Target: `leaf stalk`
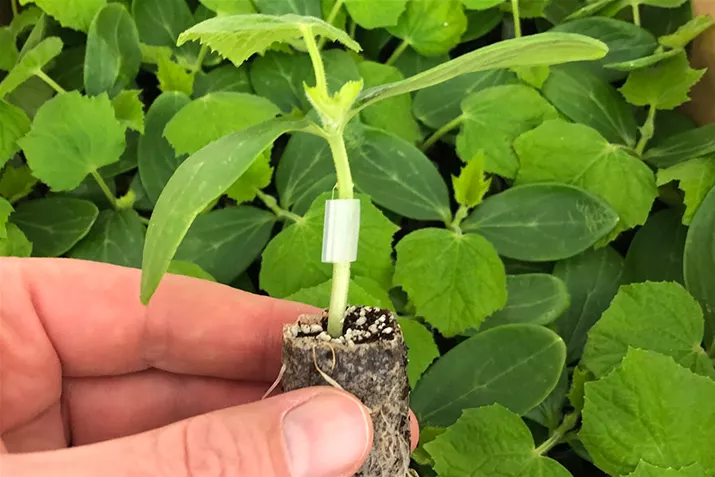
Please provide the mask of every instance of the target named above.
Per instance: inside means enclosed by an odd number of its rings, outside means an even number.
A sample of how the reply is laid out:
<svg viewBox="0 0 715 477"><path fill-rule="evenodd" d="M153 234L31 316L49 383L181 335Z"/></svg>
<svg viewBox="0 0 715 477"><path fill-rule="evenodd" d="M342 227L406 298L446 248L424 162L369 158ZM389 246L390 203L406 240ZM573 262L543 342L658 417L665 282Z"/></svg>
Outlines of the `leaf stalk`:
<svg viewBox="0 0 715 477"><path fill-rule="evenodd" d="M551 433L550 437L535 449L535 454L539 455L543 455L547 453L555 446L561 442L566 434L573 429L578 421L580 414L579 412L573 412L566 415L560 425Z"/></svg>
<svg viewBox="0 0 715 477"><path fill-rule="evenodd" d="M192 76L196 76L198 73L202 71L203 65L204 62L209 50L206 45L202 45L197 58L196 62L193 66L191 72Z"/></svg>
<svg viewBox="0 0 715 477"><path fill-rule="evenodd" d="M326 22L332 25L341 9L344 3L344 0L336 0L332 7L326 20ZM326 42L326 38L322 36L318 44L318 50L322 50Z"/></svg>
<svg viewBox="0 0 715 477"><path fill-rule="evenodd" d="M68 92L63 88L45 73L41 70L39 70L34 74L41 79L59 94L63 94Z"/></svg>
<svg viewBox="0 0 715 477"><path fill-rule="evenodd" d="M409 45L409 41L408 43L407 40L403 40L397 47L391 55L386 62L386 65L393 65L401 55L402 55Z"/></svg>
<svg viewBox="0 0 715 477"><path fill-rule="evenodd" d="M302 217L287 210L280 207L276 199L272 196L263 192L260 190L256 189L256 194L259 199L280 219L285 219L290 220L294 222L298 222L302 221Z"/></svg>
<svg viewBox="0 0 715 477"><path fill-rule="evenodd" d="M440 128L434 133L422 144L421 149L422 151L426 151L438 141L445 135L452 130L459 126L465 118L461 115L447 123Z"/></svg>
<svg viewBox="0 0 715 477"><path fill-rule="evenodd" d="M640 26L641 24L641 20L639 7L639 3L634 1L632 4L633 14L633 21L635 25Z"/></svg>
<svg viewBox="0 0 715 477"><path fill-rule="evenodd" d="M13 15L13 17L16 17L18 15L19 11L17 3L17 0L11 0L11 7Z"/></svg>
<svg viewBox="0 0 715 477"><path fill-rule="evenodd" d="M647 144L652 138L654 134L655 130L655 116L657 110L655 106L651 105L649 108L647 118L643 126L640 128L641 136L635 150L638 156L642 156Z"/></svg>
<svg viewBox="0 0 715 477"><path fill-rule="evenodd" d="M109 188L107 184L98 172L97 170L92 170L91 174L106 197L112 206L115 210L119 210L119 205L116 198Z"/></svg>
<svg viewBox="0 0 715 477"><path fill-rule="evenodd" d="M515 37L519 39L522 35L522 31L520 17L519 0L511 0L512 8L512 12L515 31Z"/></svg>

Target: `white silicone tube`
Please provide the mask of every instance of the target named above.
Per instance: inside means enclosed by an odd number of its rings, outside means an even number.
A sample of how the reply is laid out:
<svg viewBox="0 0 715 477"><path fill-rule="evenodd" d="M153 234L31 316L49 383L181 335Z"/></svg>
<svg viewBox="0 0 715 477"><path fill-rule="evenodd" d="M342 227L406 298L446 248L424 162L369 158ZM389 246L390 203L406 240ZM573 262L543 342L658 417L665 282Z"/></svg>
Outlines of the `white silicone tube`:
<svg viewBox="0 0 715 477"><path fill-rule="evenodd" d="M327 263L336 263L353 262L357 259L360 222L360 201L356 199L327 200L325 210L323 244L322 249L322 262Z"/></svg>

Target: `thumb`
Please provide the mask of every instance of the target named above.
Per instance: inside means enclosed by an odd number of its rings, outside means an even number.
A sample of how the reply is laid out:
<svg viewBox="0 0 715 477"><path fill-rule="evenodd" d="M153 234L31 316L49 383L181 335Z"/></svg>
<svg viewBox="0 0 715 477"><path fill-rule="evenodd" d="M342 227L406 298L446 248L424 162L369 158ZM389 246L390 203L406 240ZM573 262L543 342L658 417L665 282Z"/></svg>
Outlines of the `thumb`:
<svg viewBox="0 0 715 477"><path fill-rule="evenodd" d="M371 450L373 429L368 411L355 397L335 389L318 387L286 393L259 402L206 414L175 423L166 427L132 436L90 445L55 451L21 454L6 454L0 457L0 467L4 477L34 476L39 477L97 477L217 477L348 477L357 472Z"/></svg>

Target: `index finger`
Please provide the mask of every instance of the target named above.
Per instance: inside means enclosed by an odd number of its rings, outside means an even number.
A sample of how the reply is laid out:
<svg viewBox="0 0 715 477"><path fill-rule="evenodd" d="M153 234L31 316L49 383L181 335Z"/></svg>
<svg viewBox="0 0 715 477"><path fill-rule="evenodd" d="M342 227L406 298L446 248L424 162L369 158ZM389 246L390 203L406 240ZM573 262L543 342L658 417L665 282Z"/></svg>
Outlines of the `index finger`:
<svg viewBox="0 0 715 477"><path fill-rule="evenodd" d="M177 373L250 380L273 381L280 367L281 332L283 324L293 321L301 314L315 312L313 307L252 294L214 283L178 275L166 275L150 304L143 306L139 298L140 270L99 263L67 259L4 259L0 260L0 298L0 323L6 320L39 320L62 363L63 374L75 377L115 375L155 368Z"/></svg>

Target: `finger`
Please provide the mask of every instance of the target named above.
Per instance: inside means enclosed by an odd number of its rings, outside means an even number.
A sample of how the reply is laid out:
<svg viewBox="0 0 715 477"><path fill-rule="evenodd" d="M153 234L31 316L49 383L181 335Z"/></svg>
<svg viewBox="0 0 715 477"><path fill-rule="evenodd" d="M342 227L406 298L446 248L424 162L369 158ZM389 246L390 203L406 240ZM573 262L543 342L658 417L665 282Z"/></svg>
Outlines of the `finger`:
<svg viewBox="0 0 715 477"><path fill-rule="evenodd" d="M411 451L414 451L417 447L419 443L419 425L417 419L412 410L410 410L410 429L411 447Z"/></svg>
<svg viewBox="0 0 715 477"><path fill-rule="evenodd" d="M96 477L162 476L193 477L208 475L229 475L239 477L349 477L357 471L366 457L372 444L372 426L367 409L352 396L331 388L311 388L284 394L256 403L203 415L157 430L126 438L59 451L3 456L3 470L10 476L30 475L38 477Z"/></svg>
<svg viewBox="0 0 715 477"><path fill-rule="evenodd" d="M4 300L0 320L28 320L35 316L40 320L61 361L64 375L77 377L126 374L154 367L177 373L272 382L280 369L281 326L296 319L299 314L317 311L312 307L255 295L210 282L177 275L167 275L147 308L138 300L141 271L100 263L66 259L20 259L2 258L0 263L3 279L0 283L0 296L13 298Z"/></svg>

